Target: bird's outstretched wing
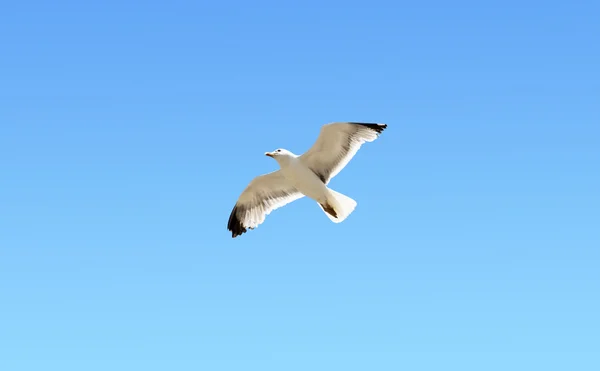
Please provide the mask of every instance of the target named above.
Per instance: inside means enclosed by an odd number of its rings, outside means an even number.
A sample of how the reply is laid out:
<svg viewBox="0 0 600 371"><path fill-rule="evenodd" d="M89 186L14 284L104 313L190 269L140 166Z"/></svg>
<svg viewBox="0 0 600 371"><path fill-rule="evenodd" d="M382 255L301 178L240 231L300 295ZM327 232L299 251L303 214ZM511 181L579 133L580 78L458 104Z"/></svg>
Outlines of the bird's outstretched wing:
<svg viewBox="0 0 600 371"><path fill-rule="evenodd" d="M241 194L232 210L228 223L227 229L232 232L232 237L234 238L244 233L249 229L253 229L264 222L266 216L274 210L305 196L295 188L289 184L279 170L273 172L259 176L253 179Z"/></svg>
<svg viewBox="0 0 600 371"><path fill-rule="evenodd" d="M355 123L347 122L345 123L332 123L324 125L321 129L320 134L313 146L306 152L300 156L301 161L306 165L326 184L344 168L364 143L375 141L387 126L386 124L370 123Z"/></svg>

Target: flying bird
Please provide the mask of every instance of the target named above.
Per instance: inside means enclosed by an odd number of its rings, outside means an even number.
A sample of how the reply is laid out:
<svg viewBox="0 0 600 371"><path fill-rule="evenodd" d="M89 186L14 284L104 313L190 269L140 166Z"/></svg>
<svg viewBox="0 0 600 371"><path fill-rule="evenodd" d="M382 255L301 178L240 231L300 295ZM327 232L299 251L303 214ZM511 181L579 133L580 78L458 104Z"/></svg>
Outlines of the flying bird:
<svg viewBox="0 0 600 371"><path fill-rule="evenodd" d="M329 219L335 223L343 222L356 208L357 202L349 197L327 187L329 181L344 168L364 143L374 141L387 128L387 124L369 123L338 122L323 125L316 141L310 149L301 155L296 155L288 150L280 148L272 152L266 152L265 155L275 159L281 169L254 178L240 195L230 215L227 227L233 238L259 226L271 212L305 196L314 199Z"/></svg>

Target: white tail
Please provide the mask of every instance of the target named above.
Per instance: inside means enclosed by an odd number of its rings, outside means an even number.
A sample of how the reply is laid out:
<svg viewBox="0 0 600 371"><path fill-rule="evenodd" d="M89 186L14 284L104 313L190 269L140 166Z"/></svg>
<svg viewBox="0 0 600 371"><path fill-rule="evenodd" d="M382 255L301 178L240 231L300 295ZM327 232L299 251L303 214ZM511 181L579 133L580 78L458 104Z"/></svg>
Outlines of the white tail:
<svg viewBox="0 0 600 371"><path fill-rule="evenodd" d="M343 221L353 212L357 205L356 201L349 197L333 190L328 188L327 206L326 204L325 207L330 206L335 213L337 217L335 217L325 210L324 205L318 204L325 213L329 219L335 223L339 223Z"/></svg>

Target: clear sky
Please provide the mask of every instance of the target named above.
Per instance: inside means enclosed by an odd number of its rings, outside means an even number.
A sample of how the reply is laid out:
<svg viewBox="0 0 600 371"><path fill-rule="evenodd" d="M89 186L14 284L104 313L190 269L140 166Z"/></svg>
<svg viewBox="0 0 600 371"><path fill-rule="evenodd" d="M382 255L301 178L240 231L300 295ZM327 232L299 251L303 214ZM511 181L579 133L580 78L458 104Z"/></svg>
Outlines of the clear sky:
<svg viewBox="0 0 600 371"><path fill-rule="evenodd" d="M304 2L180 1L4 1L0 16L0 370L37 370L600 370L600 4L596 1L569 2L543 1ZM233 240L225 225L238 195L253 177L278 168L263 152L283 147L300 154L312 145L322 125L332 121L382 122L390 125L378 141L366 145L330 186L358 201L357 210L342 224L331 223L315 203L305 198L272 213L259 228Z"/></svg>

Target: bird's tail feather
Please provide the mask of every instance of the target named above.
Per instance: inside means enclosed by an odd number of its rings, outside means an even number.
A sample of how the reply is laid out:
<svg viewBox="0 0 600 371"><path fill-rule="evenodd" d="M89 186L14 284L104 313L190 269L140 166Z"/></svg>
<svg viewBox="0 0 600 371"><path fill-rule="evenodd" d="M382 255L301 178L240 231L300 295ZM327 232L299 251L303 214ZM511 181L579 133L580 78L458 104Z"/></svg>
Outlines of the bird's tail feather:
<svg viewBox="0 0 600 371"><path fill-rule="evenodd" d="M349 197L333 190L328 188L328 195L326 204L318 204L325 213L329 219L335 223L339 223L343 221L353 212L357 205L356 201Z"/></svg>

